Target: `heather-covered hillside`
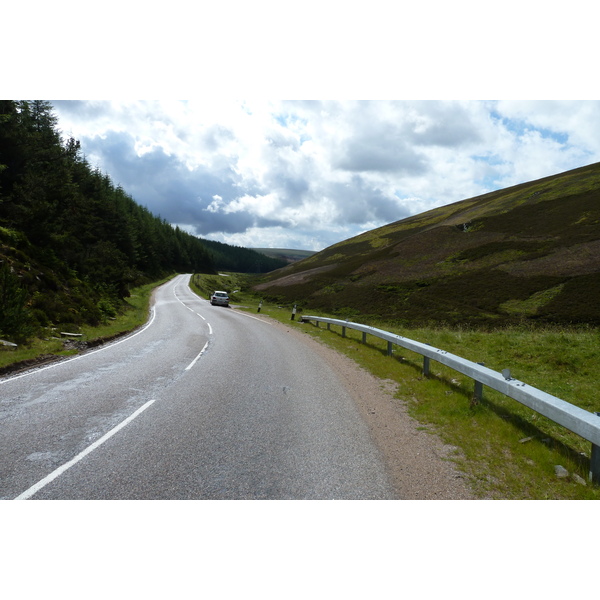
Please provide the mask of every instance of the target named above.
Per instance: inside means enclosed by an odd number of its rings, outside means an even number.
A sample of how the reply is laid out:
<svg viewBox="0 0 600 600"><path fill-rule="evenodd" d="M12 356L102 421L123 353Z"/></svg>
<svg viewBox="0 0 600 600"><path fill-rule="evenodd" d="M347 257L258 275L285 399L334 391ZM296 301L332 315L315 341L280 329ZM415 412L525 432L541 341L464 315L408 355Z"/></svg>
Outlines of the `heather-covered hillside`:
<svg viewBox="0 0 600 600"><path fill-rule="evenodd" d="M458 202L399 221L331 246L309 258L269 274L255 289L278 302L299 302L305 309L320 310L344 316L360 316L413 324L436 323L494 326L523 321L600 325L600 163Z"/></svg>

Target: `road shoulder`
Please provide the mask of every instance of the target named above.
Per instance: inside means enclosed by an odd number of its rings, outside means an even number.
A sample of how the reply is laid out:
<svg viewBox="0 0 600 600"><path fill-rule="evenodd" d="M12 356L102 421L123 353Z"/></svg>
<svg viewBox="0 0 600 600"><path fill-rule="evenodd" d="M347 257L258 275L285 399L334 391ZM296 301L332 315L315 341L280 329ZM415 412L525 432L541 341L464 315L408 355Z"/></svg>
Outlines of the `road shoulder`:
<svg viewBox="0 0 600 600"><path fill-rule="evenodd" d="M443 443L434 432L411 417L402 401L394 397L396 382L377 378L348 357L326 346L304 333L270 318L272 324L306 344L326 362L338 375L341 382L353 398L360 413L368 427L373 440L384 458L390 479L399 499L422 500L430 499L445 500L458 500L475 499L474 495L452 458L459 450Z"/></svg>

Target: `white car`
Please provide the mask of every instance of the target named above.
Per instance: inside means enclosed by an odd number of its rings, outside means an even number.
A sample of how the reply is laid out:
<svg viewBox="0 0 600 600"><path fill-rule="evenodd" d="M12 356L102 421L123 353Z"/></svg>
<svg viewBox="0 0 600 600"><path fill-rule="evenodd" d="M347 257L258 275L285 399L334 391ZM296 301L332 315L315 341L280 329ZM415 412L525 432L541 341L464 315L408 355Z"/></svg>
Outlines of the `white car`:
<svg viewBox="0 0 600 600"><path fill-rule="evenodd" d="M210 296L210 301L211 305L219 305L229 307L229 297L227 292L223 291L216 291Z"/></svg>

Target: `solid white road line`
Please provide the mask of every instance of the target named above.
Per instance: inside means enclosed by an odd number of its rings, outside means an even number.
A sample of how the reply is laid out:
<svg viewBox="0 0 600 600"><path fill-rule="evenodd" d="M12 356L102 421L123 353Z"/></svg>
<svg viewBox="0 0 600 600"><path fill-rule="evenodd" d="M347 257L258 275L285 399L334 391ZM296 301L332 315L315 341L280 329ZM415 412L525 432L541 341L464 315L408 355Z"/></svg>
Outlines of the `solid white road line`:
<svg viewBox="0 0 600 600"><path fill-rule="evenodd" d="M101 445L120 430L133 420L155 402L155 400L150 400L137 410L130 416L80 453L71 460L58 468L46 477L15 498L15 500L25 500L31 498L32 496L86 456Z"/></svg>

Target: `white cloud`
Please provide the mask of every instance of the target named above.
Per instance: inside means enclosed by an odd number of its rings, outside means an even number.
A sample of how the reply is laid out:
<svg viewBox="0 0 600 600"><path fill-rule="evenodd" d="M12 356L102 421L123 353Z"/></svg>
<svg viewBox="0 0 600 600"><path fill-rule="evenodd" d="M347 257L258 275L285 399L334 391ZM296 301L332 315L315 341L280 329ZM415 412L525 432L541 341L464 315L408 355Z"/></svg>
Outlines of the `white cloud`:
<svg viewBox="0 0 600 600"><path fill-rule="evenodd" d="M246 195L236 198L223 208L225 213L248 212L263 217L268 218L279 211L280 204L276 196L272 194L264 194L266 195L252 196Z"/></svg>
<svg viewBox="0 0 600 600"><path fill-rule="evenodd" d="M80 139L84 153L137 200L165 218L205 237L242 245L319 249L364 231L434 207L600 160L600 102L434 101L253 101L209 100L132 102L55 102L62 132Z"/></svg>
<svg viewBox="0 0 600 600"><path fill-rule="evenodd" d="M211 202L206 207L204 210L214 213L220 212L223 208L224 205L223 200L220 195L214 195Z"/></svg>

